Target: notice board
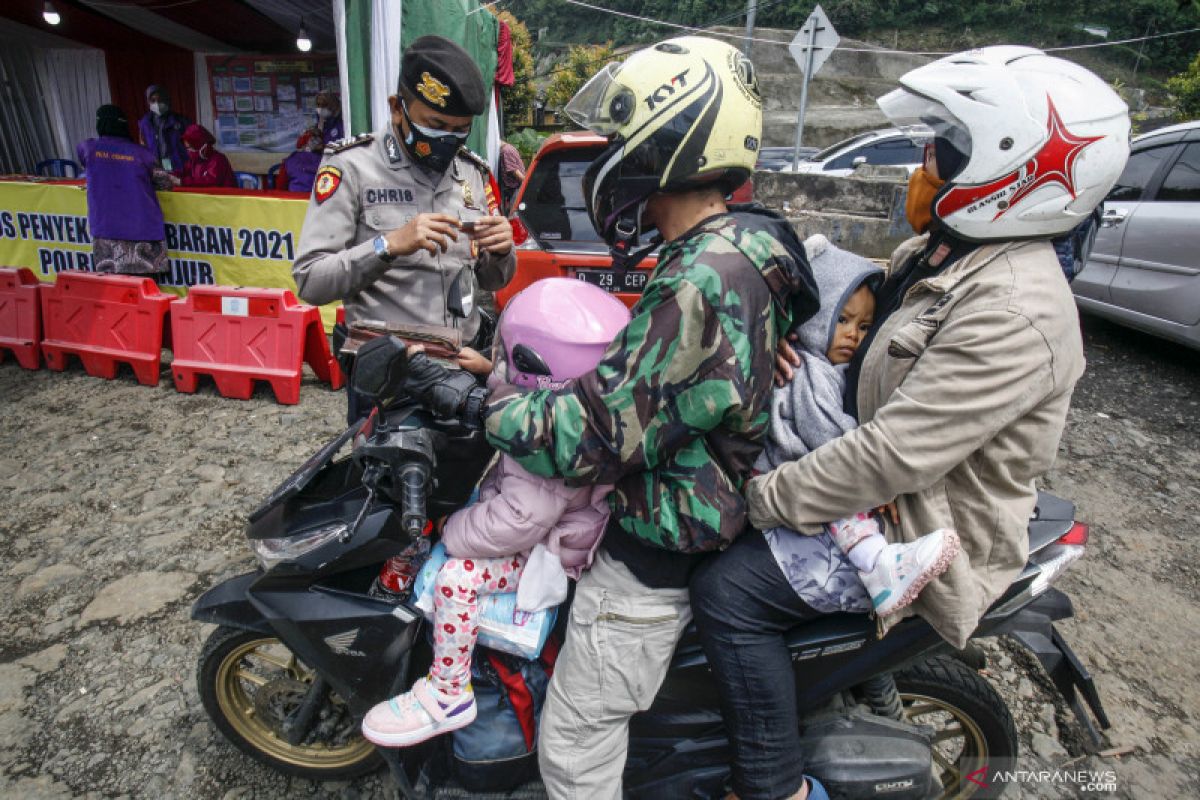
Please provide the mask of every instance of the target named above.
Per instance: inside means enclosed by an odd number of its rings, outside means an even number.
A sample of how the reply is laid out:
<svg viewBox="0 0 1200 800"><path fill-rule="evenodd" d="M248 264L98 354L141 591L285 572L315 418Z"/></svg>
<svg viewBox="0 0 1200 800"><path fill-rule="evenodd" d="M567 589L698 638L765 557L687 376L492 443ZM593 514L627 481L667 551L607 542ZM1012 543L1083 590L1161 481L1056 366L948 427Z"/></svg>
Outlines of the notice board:
<svg viewBox="0 0 1200 800"><path fill-rule="evenodd" d="M339 82L336 55L233 56L208 56L207 60L218 148L225 151L292 152L298 134L316 122L315 100L317 93L324 90L339 92Z"/></svg>

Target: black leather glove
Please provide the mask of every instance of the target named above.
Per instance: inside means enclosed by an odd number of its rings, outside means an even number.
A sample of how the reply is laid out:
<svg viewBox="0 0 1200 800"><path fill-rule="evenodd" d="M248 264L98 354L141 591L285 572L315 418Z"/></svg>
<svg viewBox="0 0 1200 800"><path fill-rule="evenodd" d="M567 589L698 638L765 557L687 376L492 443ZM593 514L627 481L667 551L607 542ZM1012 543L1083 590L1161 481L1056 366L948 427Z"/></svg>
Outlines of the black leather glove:
<svg viewBox="0 0 1200 800"><path fill-rule="evenodd" d="M406 392L419 401L437 416L444 418L459 418L473 392L477 395L484 392L472 374L463 370L451 370L436 362L423 353L417 353L408 360L408 374L405 385ZM478 399L469 404L482 406ZM470 421L464 419L465 424L472 425ZM478 411L471 414L478 418Z"/></svg>

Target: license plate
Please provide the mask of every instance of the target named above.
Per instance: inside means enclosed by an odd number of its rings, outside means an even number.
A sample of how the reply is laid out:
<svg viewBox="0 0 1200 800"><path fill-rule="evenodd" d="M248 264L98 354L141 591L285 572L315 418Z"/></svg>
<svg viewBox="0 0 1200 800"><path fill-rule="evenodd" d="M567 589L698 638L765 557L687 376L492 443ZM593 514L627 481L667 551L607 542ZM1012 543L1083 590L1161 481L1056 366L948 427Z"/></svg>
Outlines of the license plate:
<svg viewBox="0 0 1200 800"><path fill-rule="evenodd" d="M574 270L576 278L587 282L611 292L632 293L641 293L648 280L649 271L632 269L620 274L610 269L594 269L578 268Z"/></svg>

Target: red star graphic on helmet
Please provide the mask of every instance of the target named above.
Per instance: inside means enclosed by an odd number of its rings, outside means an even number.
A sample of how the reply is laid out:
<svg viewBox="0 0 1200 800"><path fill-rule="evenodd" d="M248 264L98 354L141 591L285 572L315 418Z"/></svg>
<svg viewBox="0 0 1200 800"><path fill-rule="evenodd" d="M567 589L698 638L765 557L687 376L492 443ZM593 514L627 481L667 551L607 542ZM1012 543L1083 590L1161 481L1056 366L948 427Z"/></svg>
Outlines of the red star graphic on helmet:
<svg viewBox="0 0 1200 800"><path fill-rule="evenodd" d="M1104 136L1082 137L1072 133L1064 126L1051 97L1047 94L1048 114L1047 128L1049 137L1040 150L1022 167L996 180L984 185L953 188L936 201L935 210L938 217L944 218L976 202L991 198L997 201L998 210L993 219L997 219L1034 191L1049 184L1060 184L1073 199L1076 195L1073 174L1074 164L1081 152ZM992 197L1005 192L1012 192L1008 197Z"/></svg>

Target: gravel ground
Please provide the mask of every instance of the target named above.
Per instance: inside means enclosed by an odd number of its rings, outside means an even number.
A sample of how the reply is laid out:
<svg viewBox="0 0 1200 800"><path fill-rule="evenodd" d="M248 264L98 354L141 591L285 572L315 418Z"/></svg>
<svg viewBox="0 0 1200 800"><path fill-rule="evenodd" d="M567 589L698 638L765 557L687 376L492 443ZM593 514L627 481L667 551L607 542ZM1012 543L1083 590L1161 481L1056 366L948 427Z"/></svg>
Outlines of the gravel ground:
<svg viewBox="0 0 1200 800"><path fill-rule="evenodd" d="M202 591L252 565L241 531L242 519L283 476L341 429L343 398L308 378L298 407L277 406L265 387L246 402L222 399L209 385L193 396L175 393L168 374L156 389L138 386L126 372L113 382L90 378L76 365L64 373L26 372L7 359L0 367L0 576L7 591L0 595L0 795L28 797L183 797L205 798L384 797L391 782L384 776L324 785L282 777L243 756L220 737L203 713L194 684L194 663L209 629L188 620L189 605ZM1093 533L1087 556L1059 583L1075 600L1077 617L1059 627L1093 671L1113 725L1105 745L1123 755L1088 756L1069 710L1023 652L1009 642L988 643L989 675L1009 702L1022 737L1021 769L1113 770L1121 798L1196 796L1200 666L1181 635L1199 625L1200 572L1194 523L1200 516L1200 490L1195 479L1200 441L1200 358L1188 351L1087 318L1088 372L1078 390L1057 466L1045 487L1075 501ZM1076 782L1026 781L1009 797L1091 797Z"/></svg>

